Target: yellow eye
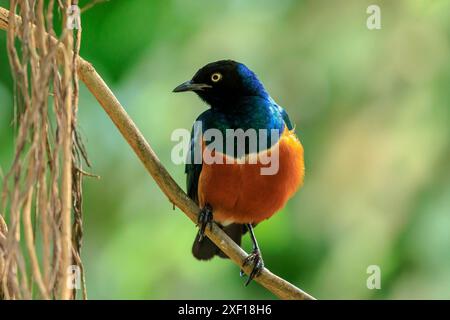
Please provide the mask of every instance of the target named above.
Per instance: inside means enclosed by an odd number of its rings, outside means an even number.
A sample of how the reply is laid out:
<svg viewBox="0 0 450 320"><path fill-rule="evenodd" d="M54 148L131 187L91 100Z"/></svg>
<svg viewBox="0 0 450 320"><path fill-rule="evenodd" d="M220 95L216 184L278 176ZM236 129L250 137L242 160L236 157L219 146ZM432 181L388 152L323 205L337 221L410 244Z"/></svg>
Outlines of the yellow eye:
<svg viewBox="0 0 450 320"><path fill-rule="evenodd" d="M211 80L214 82L218 82L220 79L221 81L222 75L221 73L213 73L211 76Z"/></svg>

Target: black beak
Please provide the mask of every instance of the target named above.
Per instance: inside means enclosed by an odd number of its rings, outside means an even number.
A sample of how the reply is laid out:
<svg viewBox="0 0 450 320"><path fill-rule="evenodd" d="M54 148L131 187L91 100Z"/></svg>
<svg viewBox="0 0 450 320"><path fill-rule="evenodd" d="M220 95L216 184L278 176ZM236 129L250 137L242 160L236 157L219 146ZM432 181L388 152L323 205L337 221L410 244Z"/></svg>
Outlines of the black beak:
<svg viewBox="0 0 450 320"><path fill-rule="evenodd" d="M181 84L174 89L173 88L173 92L177 92L194 91L202 91L207 88L211 88L211 86L207 84L197 83L195 83L191 80L190 80Z"/></svg>

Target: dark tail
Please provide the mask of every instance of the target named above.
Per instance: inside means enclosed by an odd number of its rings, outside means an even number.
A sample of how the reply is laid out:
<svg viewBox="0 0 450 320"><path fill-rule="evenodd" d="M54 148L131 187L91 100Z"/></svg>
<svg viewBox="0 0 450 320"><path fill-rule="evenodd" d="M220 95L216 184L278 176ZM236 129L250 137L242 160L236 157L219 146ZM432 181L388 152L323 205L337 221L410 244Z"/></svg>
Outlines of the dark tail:
<svg viewBox="0 0 450 320"><path fill-rule="evenodd" d="M200 242L198 232L192 248L192 251L194 257L200 260L208 260L212 258L216 255L224 258L228 258L209 238L205 236ZM223 227L224 232L240 246L242 236L246 231L245 225L239 224L232 224L226 227Z"/></svg>

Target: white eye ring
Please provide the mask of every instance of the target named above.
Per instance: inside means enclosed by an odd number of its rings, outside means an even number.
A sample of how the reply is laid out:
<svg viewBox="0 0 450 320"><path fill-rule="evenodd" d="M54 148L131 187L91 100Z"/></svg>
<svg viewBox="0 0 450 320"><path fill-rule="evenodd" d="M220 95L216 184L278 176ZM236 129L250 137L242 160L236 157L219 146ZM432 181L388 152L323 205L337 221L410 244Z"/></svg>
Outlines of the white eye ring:
<svg viewBox="0 0 450 320"><path fill-rule="evenodd" d="M222 74L217 72L215 74L214 72L211 76L211 80L214 82L217 82L222 79Z"/></svg>

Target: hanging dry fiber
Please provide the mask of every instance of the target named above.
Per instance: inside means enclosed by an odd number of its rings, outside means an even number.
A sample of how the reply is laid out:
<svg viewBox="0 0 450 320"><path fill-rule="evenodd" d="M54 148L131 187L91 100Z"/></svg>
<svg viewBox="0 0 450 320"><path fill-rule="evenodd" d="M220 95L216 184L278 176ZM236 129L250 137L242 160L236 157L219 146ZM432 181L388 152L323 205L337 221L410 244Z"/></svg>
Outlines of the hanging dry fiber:
<svg viewBox="0 0 450 320"><path fill-rule="evenodd" d="M70 284L72 272L80 272L83 298L86 298L83 269L80 255L82 240L82 195L81 180L83 175L82 164L90 165L76 129L77 123L78 95L77 60L81 37L81 30L70 30L64 27L67 17L66 13L71 1L45 1L11 0L7 32L7 49L15 85L15 110L14 129L16 133L14 157L10 169L3 178L0 216L0 297L6 299L56 298L63 299L75 299L77 291ZM58 26L62 33L56 34L53 23L58 20L62 27ZM51 37L58 39L58 44Z"/></svg>

